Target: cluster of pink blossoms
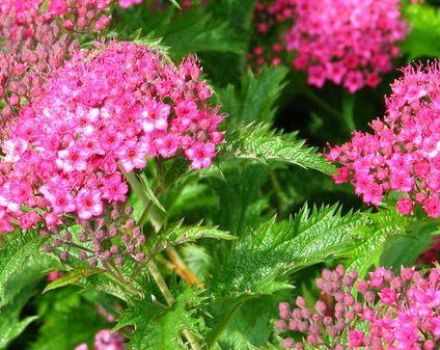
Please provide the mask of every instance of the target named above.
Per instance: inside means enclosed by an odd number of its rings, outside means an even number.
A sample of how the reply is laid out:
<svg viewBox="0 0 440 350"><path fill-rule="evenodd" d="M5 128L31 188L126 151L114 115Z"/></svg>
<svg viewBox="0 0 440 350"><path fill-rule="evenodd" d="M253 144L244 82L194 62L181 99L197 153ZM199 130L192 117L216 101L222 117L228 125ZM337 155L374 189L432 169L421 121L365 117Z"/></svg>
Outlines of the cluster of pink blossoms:
<svg viewBox="0 0 440 350"><path fill-rule="evenodd" d="M79 45L76 39L78 34L90 34L94 32L99 32L106 28L110 21L109 9L114 0L52 0L48 1L38 0L5 0L0 3L0 38L3 46L0 55L0 102L4 103L4 107L0 107L0 126L3 130L6 123L16 115L21 106L30 103L34 99L38 98L41 93L43 83L51 73L57 69L78 50ZM121 1L119 5L126 7L140 1Z"/></svg>
<svg viewBox="0 0 440 350"><path fill-rule="evenodd" d="M206 82L200 80L201 69L194 57L189 57L177 67L169 63L160 55L141 45L123 42L109 44L90 52L79 52L50 78L41 97L30 105L22 108L17 118L10 124L8 136L2 144L3 160L0 164L0 231L12 231L14 222L26 230L44 219L49 228L53 228L62 222L64 215L76 214L83 221L102 216L106 203L125 201L128 189L122 173L144 168L148 157L170 158L182 154L191 162L191 167L197 169L210 166L212 158L216 155L216 146L223 141L223 133L216 130L223 118L218 113L218 108L209 108L208 101L212 93Z"/></svg>
<svg viewBox="0 0 440 350"><path fill-rule="evenodd" d="M410 268L401 268L399 276L384 268L379 268L370 274L366 280L358 280L356 272L345 273L343 266L339 266L333 271L323 270L322 277L315 282L321 293L321 299L317 301L313 308L309 308L302 297L298 297L294 309L287 303L280 303L279 308L280 319L276 323L276 327L285 337L283 341L284 348L305 349L323 346L327 349L341 350L354 349L434 350L439 348L440 340L440 268L435 268L425 275ZM292 332L299 332L305 336L298 337L296 342L289 334Z"/></svg>
<svg viewBox="0 0 440 350"><path fill-rule="evenodd" d="M251 66L260 66L266 63L277 65L284 63L286 52L286 45L282 40L278 40L280 36L277 32L283 24L290 23L292 21L296 0L258 0L255 5L253 17L254 33L253 43L251 50L248 54L248 60Z"/></svg>
<svg viewBox="0 0 440 350"><path fill-rule="evenodd" d="M433 63L425 67L414 68L410 66L403 69L404 76L392 83L392 94L386 101L387 110L384 120L376 120L370 123L375 133L371 134L355 132L352 141L341 146L332 148L326 157L331 161L336 162L342 166L334 177L337 184L349 181L355 186L357 194L361 196L364 202L379 205L387 192L396 191L405 195L397 203L397 208L402 215L412 214L415 204L422 206L427 215L434 218L440 216L440 120L438 116L440 112L440 71L438 63Z"/></svg>
<svg viewBox="0 0 440 350"><path fill-rule="evenodd" d="M392 59L400 54L396 44L406 36L407 29L400 13L400 0L302 0L295 0L294 24L286 36L288 50L296 52L297 56L293 61L294 68L307 71L309 84L322 88L327 79L338 85L342 85L352 93L366 86L375 87L381 80L380 75L390 70L392 66Z"/></svg>
<svg viewBox="0 0 440 350"><path fill-rule="evenodd" d="M124 339L120 334L116 332L112 332L111 330L102 330L95 334L94 350L125 350ZM74 349L77 350L89 350L88 344L81 344Z"/></svg>

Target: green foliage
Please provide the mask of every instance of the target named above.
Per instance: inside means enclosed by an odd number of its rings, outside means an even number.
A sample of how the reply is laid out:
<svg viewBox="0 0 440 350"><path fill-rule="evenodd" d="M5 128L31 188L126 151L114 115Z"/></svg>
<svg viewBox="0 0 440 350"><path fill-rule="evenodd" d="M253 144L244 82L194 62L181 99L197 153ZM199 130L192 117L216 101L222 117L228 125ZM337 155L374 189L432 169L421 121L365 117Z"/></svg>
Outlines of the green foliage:
<svg viewBox="0 0 440 350"><path fill-rule="evenodd" d="M405 15L410 25L410 32L409 36L402 45L402 51L408 55L410 59L425 58L435 58L440 56L440 14L438 9L426 4L412 4L405 7Z"/></svg>
<svg viewBox="0 0 440 350"><path fill-rule="evenodd" d="M9 302L24 288L28 288L29 285L33 285L44 276L47 272L55 269L60 266L59 262L50 255L46 254L42 251L42 246L44 241L36 232L30 231L31 232L16 233L10 234L1 242L0 259L0 306Z"/></svg>
<svg viewBox="0 0 440 350"><path fill-rule="evenodd" d="M154 0L145 0L144 4L125 10L115 9L113 24L106 37L143 43L163 54L166 60L177 62L190 53L197 54L203 65L205 77L215 89L215 97L226 117L222 124L225 140L211 168L198 171L191 170L183 157L149 159L145 171L125 174L130 187L129 204L133 209L132 217L147 239L143 249L147 261L138 262L129 259L119 268L100 263L98 268L91 268L72 254L67 264L62 264L53 256L42 252L46 239L33 232L17 232L6 236L0 243L0 349L10 346L33 350L70 350L84 341L91 345L96 330L114 327L128 338L128 349L186 349L259 350L280 349L272 326L280 300L292 300L296 294L305 294L308 302L315 302L314 278L324 266L331 267L340 262L364 275L374 266L411 266L438 233L438 222L418 217L404 217L386 206L366 212L351 186L336 186L330 176L335 169L319 152L327 142L345 142L355 128L365 129L373 116L383 114L383 95L389 92L388 80L399 73L391 73L377 89L365 89L352 95L331 84L317 90L309 86L303 72L293 71L292 66L262 67L253 72L247 65L247 53L254 44L252 22L255 0L216 0L203 7L181 10L178 0L161 1L163 8L153 12L148 8ZM402 44L403 55L412 59L440 57L440 11L427 3L404 6L404 14L411 28L410 36ZM68 271L64 276L48 284L43 279L48 272L55 270ZM108 324L98 312L104 308L117 318L117 324ZM76 245L81 226L77 224L68 228ZM84 47L91 47L91 37L79 38ZM31 322L36 332L23 332ZM167 248L173 248L174 260Z"/></svg>
<svg viewBox="0 0 440 350"><path fill-rule="evenodd" d="M29 348L31 350L71 350L81 343L86 342L91 345L95 334L98 330L109 327L105 321L104 317L97 313L97 304L99 304L99 299L93 298L92 303L85 295L78 293L77 288L65 288L58 290L52 291L37 298L38 314L42 323L41 323L37 339Z"/></svg>
<svg viewBox="0 0 440 350"><path fill-rule="evenodd" d="M160 16L147 10L136 12L135 14L121 10L117 23L115 32L124 36L128 35L128 39L139 38L139 29L142 37L146 36L147 40L155 42L155 38L161 38L161 45L174 48L169 52L173 58L178 60L191 53L211 52L220 53L225 53L244 54L246 43L226 22L213 17L206 9L200 8L177 12L175 8L170 8L162 12Z"/></svg>
<svg viewBox="0 0 440 350"><path fill-rule="evenodd" d="M241 79L240 89L231 84L218 92L223 106L223 111L229 116L226 120L226 123L236 125L245 125L254 122L272 123L275 115L275 104L279 97L285 85L284 81L288 70L284 67L264 67L257 77L248 69Z"/></svg>
<svg viewBox="0 0 440 350"><path fill-rule="evenodd" d="M23 290L18 294L14 298L10 303L4 306L0 307L0 349L7 349L8 344L22 333L30 323L34 322L39 317L35 316L29 316L21 319L20 315L24 306L28 301L34 292L34 288L28 288Z"/></svg>
<svg viewBox="0 0 440 350"><path fill-rule="evenodd" d="M90 276L98 273L102 273L104 270L87 266L83 266L85 267L75 268L66 272L64 275L58 278L47 285L43 291L43 293L56 289L71 285L80 281Z"/></svg>
<svg viewBox="0 0 440 350"><path fill-rule="evenodd" d="M229 136L228 150L237 158L256 160L269 164L276 164L285 163L299 166L308 169L314 169L329 174L334 171L334 167L318 154L315 148L309 147L305 145L305 141L297 139L297 134L284 134L272 130L266 125L262 124L258 125L252 124L243 128Z"/></svg>
<svg viewBox="0 0 440 350"><path fill-rule="evenodd" d="M386 266L398 269L402 266L413 266L418 257L424 252L428 250L433 243L435 238L439 235L438 225L434 222L426 220L421 220L418 222L413 222L407 227L406 232L402 235L393 236L387 243L382 254L380 261L380 266Z"/></svg>
<svg viewBox="0 0 440 350"><path fill-rule="evenodd" d="M359 223L360 213L350 213L343 216L339 207L335 206L309 209L306 205L293 219L279 222L274 219L259 226L256 230L252 230L242 238L228 256L222 269L219 269L213 278L212 285L213 289L220 293L271 293L287 287L289 284L286 279L286 274L317 263L324 261L330 257L345 256L354 246L355 241L352 233Z"/></svg>
<svg viewBox="0 0 440 350"><path fill-rule="evenodd" d="M147 250L156 254L168 248L193 242L203 239L229 240L233 240L236 238L228 233L215 227L204 226L201 223L197 225L187 227L183 226L183 222L180 222L173 226L163 230L153 237L147 242Z"/></svg>
<svg viewBox="0 0 440 350"><path fill-rule="evenodd" d="M368 272L370 268L379 266L380 259L387 244L391 238L404 235L408 226L412 222L410 218L402 216L394 209L382 210L376 213L362 213L363 224L356 229L356 233L360 240L356 246L352 251L348 263L348 268L358 271L360 276L364 276Z"/></svg>
<svg viewBox="0 0 440 350"><path fill-rule="evenodd" d="M118 323L118 329L129 326L134 326L134 333L130 336L129 349L138 350L163 349L184 349L184 332L189 332L196 338L204 327L203 319L198 314L204 302L204 298L200 296L199 292L191 289L187 289L180 293L174 304L169 308L158 304L148 299L140 300L132 306L125 310Z"/></svg>

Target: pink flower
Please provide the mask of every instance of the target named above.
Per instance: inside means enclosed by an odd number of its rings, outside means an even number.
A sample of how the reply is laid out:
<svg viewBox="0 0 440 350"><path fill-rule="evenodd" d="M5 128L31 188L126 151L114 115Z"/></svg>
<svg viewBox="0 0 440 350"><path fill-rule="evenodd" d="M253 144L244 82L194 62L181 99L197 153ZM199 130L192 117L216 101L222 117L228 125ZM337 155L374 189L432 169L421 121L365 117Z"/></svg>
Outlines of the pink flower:
<svg viewBox="0 0 440 350"><path fill-rule="evenodd" d="M424 200L423 207L428 216L434 218L440 217L440 201L438 198L434 197L430 197Z"/></svg>
<svg viewBox="0 0 440 350"><path fill-rule="evenodd" d="M103 205L101 199L101 195L99 191L89 191L86 189L82 189L78 194L76 198L76 202L78 213L79 218L84 219L82 220L87 220L94 216L100 216L103 211Z"/></svg>
<svg viewBox="0 0 440 350"><path fill-rule="evenodd" d="M54 0L50 2L49 7L49 11L54 14L58 16L60 16L64 14L68 11L69 8L67 3L66 0Z"/></svg>
<svg viewBox="0 0 440 350"><path fill-rule="evenodd" d="M127 8L137 4L141 4L143 0L119 0L119 6L122 8Z"/></svg>
<svg viewBox="0 0 440 350"><path fill-rule="evenodd" d="M394 303L397 298L397 294L396 293L393 289L389 288L384 288L379 294L381 300L383 304L388 305L390 305Z"/></svg>
<svg viewBox="0 0 440 350"><path fill-rule="evenodd" d="M398 211L403 215L408 215L412 213L413 211L413 201L409 198L402 198L398 200L396 206Z"/></svg>
<svg viewBox="0 0 440 350"><path fill-rule="evenodd" d="M348 334L348 340L349 346L353 347L354 348L358 348L364 346L364 334L362 331L356 330L350 330Z"/></svg>
<svg viewBox="0 0 440 350"><path fill-rule="evenodd" d="M119 149L118 154L120 159L120 163L122 168L126 173L130 172L134 169L143 169L146 165L146 160L149 149L147 144L138 143L138 142L133 140L129 141Z"/></svg>

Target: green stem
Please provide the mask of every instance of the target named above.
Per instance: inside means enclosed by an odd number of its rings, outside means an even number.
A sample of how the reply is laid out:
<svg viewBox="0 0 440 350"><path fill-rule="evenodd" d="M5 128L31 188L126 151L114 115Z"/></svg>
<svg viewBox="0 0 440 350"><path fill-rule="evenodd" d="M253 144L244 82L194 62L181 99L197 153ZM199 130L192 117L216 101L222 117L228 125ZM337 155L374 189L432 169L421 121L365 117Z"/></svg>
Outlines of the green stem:
<svg viewBox="0 0 440 350"><path fill-rule="evenodd" d="M182 331L182 333L186 338L188 341L188 342L193 350L201 350L201 348L196 339L194 335L190 330L186 329Z"/></svg>
<svg viewBox="0 0 440 350"><path fill-rule="evenodd" d="M355 96L356 95L353 95L348 92L344 92L343 98L342 105L343 114L342 115L348 132L350 133L356 129L354 118Z"/></svg>
<svg viewBox="0 0 440 350"><path fill-rule="evenodd" d="M156 264L153 260L150 260L147 264L147 266L151 275L155 281L159 289L163 295L168 305L171 306L174 302L175 301L167 285L158 268Z"/></svg>
<svg viewBox="0 0 440 350"><path fill-rule="evenodd" d="M334 117L338 119L340 119L341 115L341 113L335 109L330 105L318 96L309 88L306 88L304 92L306 95L308 97L316 103L323 109Z"/></svg>
<svg viewBox="0 0 440 350"><path fill-rule="evenodd" d="M135 173L131 172L132 173L124 173L125 176L131 187L147 211L146 214L152 225L157 234L165 224L166 216L153 205L151 205L151 201L145 193L142 185ZM146 264L148 270L166 301L170 307L175 301L175 300L167 284L154 260L150 259ZM186 329L182 331L182 335L187 339L190 345L193 350L200 350L201 348L193 334L188 330Z"/></svg>

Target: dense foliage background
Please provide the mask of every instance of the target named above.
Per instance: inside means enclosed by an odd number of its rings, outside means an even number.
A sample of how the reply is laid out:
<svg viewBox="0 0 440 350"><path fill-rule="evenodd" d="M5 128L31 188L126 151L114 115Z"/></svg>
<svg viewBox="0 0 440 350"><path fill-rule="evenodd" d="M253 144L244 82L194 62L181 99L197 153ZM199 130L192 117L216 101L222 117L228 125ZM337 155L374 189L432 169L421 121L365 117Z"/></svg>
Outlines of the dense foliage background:
<svg viewBox="0 0 440 350"><path fill-rule="evenodd" d="M215 92L214 99L226 116L220 127L226 138L210 168L194 171L188 169L188 162L179 157L151 160L145 170L131 173L129 202L133 209L132 217L145 235L145 261L125 263L114 276L100 266L92 267L71 255L67 263L57 255L42 251L47 239L32 229L0 234L0 349L69 350L82 343L92 344L96 332L107 327L125 336L127 349L281 349L279 336L274 327L280 301L292 301L300 294L311 304L319 297L313 281L324 267L332 268L341 263L363 275L378 265L394 268L424 264L417 258L432 245L438 232L438 219L427 218L424 212L402 217L394 208L393 195L378 207L364 206L350 185L336 185L331 176L336 168L321 156L332 145L349 141L354 130L369 130L369 122L385 113L384 96L390 94L390 83L401 75L399 68L412 61L426 62L440 56L440 14L437 0L418 4L402 3L402 13L410 28L409 36L400 44L402 54L394 62L394 68L376 88L365 88L353 94L329 82L320 89L308 85L306 74L292 68L289 55L284 64L256 66L250 63L250 53L258 40L271 40L268 36L260 38L255 31L254 0L193 1L191 8L180 8L177 1L164 2L150 1L127 9L113 8L111 26L101 34L104 40L132 41L155 48L177 63L190 53L197 54L203 68L203 74ZM81 230L78 224L66 228L74 237ZM84 48L91 45L90 37L81 37ZM51 283L47 277L50 272L59 272ZM282 29L277 27L270 35L277 36Z"/></svg>

